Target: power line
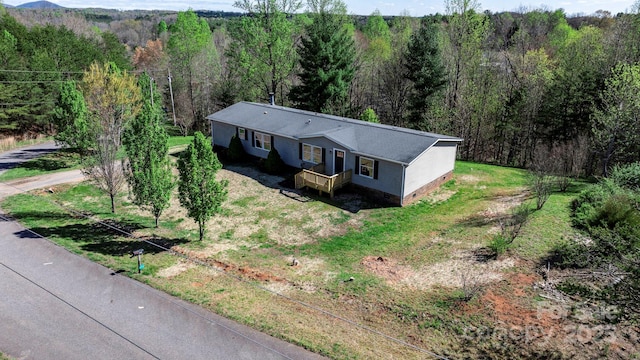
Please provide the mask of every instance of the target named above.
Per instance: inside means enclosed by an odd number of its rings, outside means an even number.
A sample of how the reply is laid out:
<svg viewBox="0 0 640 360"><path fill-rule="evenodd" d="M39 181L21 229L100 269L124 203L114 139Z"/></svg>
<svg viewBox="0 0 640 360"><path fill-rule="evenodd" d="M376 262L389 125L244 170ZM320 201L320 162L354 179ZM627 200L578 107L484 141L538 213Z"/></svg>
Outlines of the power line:
<svg viewBox="0 0 640 360"><path fill-rule="evenodd" d="M21 73L44 73L65 74L83 74L83 72L75 71L60 71L32 70L24 70L4 69L0 69L0 72Z"/></svg>
<svg viewBox="0 0 640 360"><path fill-rule="evenodd" d="M0 80L0 83L60 83L65 82L68 80Z"/></svg>
<svg viewBox="0 0 640 360"><path fill-rule="evenodd" d="M440 360L450 360L445 357L407 342L355 321L338 315L306 302L291 297L257 284L255 284L239 276L232 274L201 260L195 259L149 240L138 238L133 234L125 230L104 222L93 215L78 211L55 201L45 198L45 200L57 206L66 211L85 218L124 235L124 236L135 239L184 259L198 265L211 269L245 284L255 288L269 293L299 305L316 311L322 314L344 322L351 325L401 345L426 354ZM4 182L0 182L6 186L12 187L22 193L28 192L17 187ZM38 236L44 237L38 234Z"/></svg>
<svg viewBox="0 0 640 360"><path fill-rule="evenodd" d="M53 102L33 102L29 103L0 103L0 106L16 106L35 105L55 105L55 103Z"/></svg>
<svg viewBox="0 0 640 360"><path fill-rule="evenodd" d="M50 71L44 70L29 70L7 69L0 69L0 72L19 73L42 73L47 74L45 73L58 74L84 74L84 71L62 71L48 70ZM157 72L164 72L166 69L135 69L133 70L124 70L131 73Z"/></svg>

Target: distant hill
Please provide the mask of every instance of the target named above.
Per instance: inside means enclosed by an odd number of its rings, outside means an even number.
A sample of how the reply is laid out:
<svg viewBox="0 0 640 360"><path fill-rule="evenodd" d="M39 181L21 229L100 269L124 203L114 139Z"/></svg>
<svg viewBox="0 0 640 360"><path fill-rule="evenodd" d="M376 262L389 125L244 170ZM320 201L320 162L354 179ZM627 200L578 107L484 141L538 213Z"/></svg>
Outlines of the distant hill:
<svg viewBox="0 0 640 360"><path fill-rule="evenodd" d="M63 7L51 2L47 1L35 1L37 2L33 2L22 4L14 7L16 7L16 8L37 9L61 9L65 7Z"/></svg>
<svg viewBox="0 0 640 360"><path fill-rule="evenodd" d="M1 5L4 6L6 8L14 8L15 6L4 3Z"/></svg>

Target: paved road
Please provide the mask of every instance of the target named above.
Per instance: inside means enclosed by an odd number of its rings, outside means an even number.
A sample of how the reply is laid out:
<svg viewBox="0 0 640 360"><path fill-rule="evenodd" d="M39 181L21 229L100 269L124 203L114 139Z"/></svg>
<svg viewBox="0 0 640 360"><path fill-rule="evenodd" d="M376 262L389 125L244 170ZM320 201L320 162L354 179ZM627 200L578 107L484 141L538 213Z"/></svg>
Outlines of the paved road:
<svg viewBox="0 0 640 360"><path fill-rule="evenodd" d="M0 351L19 359L281 359L321 359L319 356L216 315L199 307L182 301L126 277L115 274L109 269L70 253L64 249L30 232L0 213Z"/></svg>

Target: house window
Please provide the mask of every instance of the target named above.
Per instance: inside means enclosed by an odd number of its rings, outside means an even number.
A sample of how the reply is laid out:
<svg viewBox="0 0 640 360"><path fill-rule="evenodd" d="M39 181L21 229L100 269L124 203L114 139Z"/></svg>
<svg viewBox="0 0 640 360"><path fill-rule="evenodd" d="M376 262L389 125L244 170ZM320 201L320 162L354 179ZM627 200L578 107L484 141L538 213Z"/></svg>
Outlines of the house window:
<svg viewBox="0 0 640 360"><path fill-rule="evenodd" d="M244 128L240 128L240 127L237 129L238 133L238 138L242 140L247 140L247 136L246 129Z"/></svg>
<svg viewBox="0 0 640 360"><path fill-rule="evenodd" d="M255 132L254 135L255 147L258 148L262 149L266 151L270 151L272 146L271 141L271 136L263 133Z"/></svg>
<svg viewBox="0 0 640 360"><path fill-rule="evenodd" d="M359 174L365 177L372 178L374 178L374 171L375 161L372 159L364 157L360 157L359 172Z"/></svg>
<svg viewBox="0 0 640 360"><path fill-rule="evenodd" d="M322 162L322 148L320 147L308 144L303 144L302 149L302 160L308 162L315 163L313 164L318 164Z"/></svg>
<svg viewBox="0 0 640 360"><path fill-rule="evenodd" d="M359 175L376 180L378 179L378 173L379 161L370 158L357 156L356 155L355 168L354 170L356 175Z"/></svg>

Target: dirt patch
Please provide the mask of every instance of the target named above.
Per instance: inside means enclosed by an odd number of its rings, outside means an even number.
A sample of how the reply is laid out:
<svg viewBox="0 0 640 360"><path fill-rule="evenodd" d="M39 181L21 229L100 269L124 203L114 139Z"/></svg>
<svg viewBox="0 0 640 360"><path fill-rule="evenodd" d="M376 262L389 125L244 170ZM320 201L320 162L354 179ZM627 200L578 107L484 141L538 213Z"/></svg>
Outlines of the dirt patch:
<svg viewBox="0 0 640 360"><path fill-rule="evenodd" d="M159 277L170 278L174 277L186 271L195 267L195 265L189 262L181 261L176 264L167 268L161 269L157 274Z"/></svg>
<svg viewBox="0 0 640 360"><path fill-rule="evenodd" d="M460 176L456 176L455 179L461 182L465 183L474 184L480 182L480 178L476 176L472 175L458 175Z"/></svg>
<svg viewBox="0 0 640 360"><path fill-rule="evenodd" d="M238 266L234 264L227 263L207 257L197 252L184 249L178 246L174 246L172 250L184 255L188 258L216 268L246 280L252 280L264 282L278 282L287 284L289 283L286 279L264 271L245 266Z"/></svg>
<svg viewBox="0 0 640 360"><path fill-rule="evenodd" d="M441 189L428 194L425 198L426 200L430 202L435 203L445 201L455 194L457 192L450 190Z"/></svg>
<svg viewBox="0 0 640 360"><path fill-rule="evenodd" d="M640 340L640 329L636 326L621 326L596 320L600 309L594 308L593 304L580 304L568 298L561 300L547 300L538 285L544 280L538 274L524 273L512 273L504 276L503 281L489 285L476 302L466 304L459 309L467 314L482 314L493 320L490 327L483 326L466 329L466 336L476 343L486 344L499 352L510 348L525 352L524 342L528 353L522 353L522 357L531 357L531 354L547 354L540 356L549 357L548 350L559 351L563 357L574 359L591 359L595 358L626 359L633 357ZM532 300L535 295L542 296L542 300ZM512 353L513 358L520 355Z"/></svg>
<svg viewBox="0 0 640 360"><path fill-rule="evenodd" d="M505 215L512 209L518 206L524 202L530 195L530 193L522 188L522 192L515 195L501 196L494 199L493 200L488 208L480 213L480 215L488 220L494 220L499 218Z"/></svg>
<svg viewBox="0 0 640 360"><path fill-rule="evenodd" d="M394 259L370 256L364 258L361 263L367 270L385 279L390 286L402 286L420 290L424 290L435 287L461 288L472 283L476 285L500 281L503 277L503 271L515 265L515 260L511 258L480 262L468 250L454 255L452 259L419 269L415 269L409 266L400 264Z"/></svg>
<svg viewBox="0 0 640 360"><path fill-rule="evenodd" d="M322 203L311 204L286 195L285 192L289 194L294 190L281 187L282 177L264 174L250 167L229 167L218 172L218 179L225 179L229 182L228 199L224 204L226 214L215 218L207 224L210 234L227 235L235 240L246 240L250 242L271 242L283 245L298 245L308 243L320 238L343 234L350 228L360 226L362 215L354 214Z"/></svg>

